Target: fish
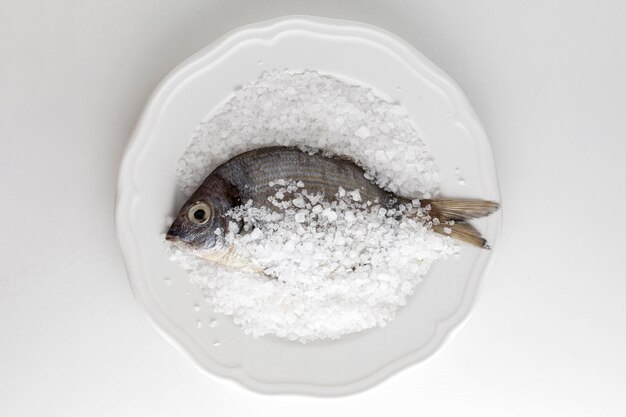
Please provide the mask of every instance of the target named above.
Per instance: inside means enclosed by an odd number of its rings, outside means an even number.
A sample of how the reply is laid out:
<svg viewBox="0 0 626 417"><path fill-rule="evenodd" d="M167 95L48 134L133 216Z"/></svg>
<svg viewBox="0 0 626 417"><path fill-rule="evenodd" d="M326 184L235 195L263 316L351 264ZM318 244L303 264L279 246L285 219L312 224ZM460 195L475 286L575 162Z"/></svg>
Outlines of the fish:
<svg viewBox="0 0 626 417"><path fill-rule="evenodd" d="M272 146L254 149L237 155L223 163L210 173L179 210L164 238L183 250L198 251L205 259L232 266L245 266L247 261L237 256L233 248L225 245L223 237L233 225L228 213L245 205L280 210L268 202L277 192L285 180L296 181L305 185L307 192L333 198L342 190L358 190L360 199L373 205L389 209L412 205L416 199L396 194L379 186L373 178L350 157L321 151L287 146ZM492 214L499 209L500 203L477 199L422 198L418 200L421 210L416 218L436 232L484 249L490 249L487 241L469 221ZM244 229L236 233L247 233Z"/></svg>

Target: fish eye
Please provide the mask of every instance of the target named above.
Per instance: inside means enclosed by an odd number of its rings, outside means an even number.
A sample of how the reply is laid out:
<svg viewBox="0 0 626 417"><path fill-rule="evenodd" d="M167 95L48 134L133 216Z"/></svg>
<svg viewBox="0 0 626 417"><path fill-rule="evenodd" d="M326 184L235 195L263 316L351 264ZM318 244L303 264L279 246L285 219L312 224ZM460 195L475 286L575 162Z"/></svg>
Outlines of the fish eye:
<svg viewBox="0 0 626 417"><path fill-rule="evenodd" d="M190 221L195 224L205 224L211 217L211 209L209 205L204 202L200 201L193 204L189 209L187 213L187 216Z"/></svg>

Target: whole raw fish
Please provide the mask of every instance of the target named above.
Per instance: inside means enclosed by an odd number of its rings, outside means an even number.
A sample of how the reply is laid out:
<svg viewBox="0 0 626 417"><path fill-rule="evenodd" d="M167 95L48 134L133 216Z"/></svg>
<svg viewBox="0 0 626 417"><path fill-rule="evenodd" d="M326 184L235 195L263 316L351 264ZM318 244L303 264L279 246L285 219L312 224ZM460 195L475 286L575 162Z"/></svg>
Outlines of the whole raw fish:
<svg viewBox="0 0 626 417"><path fill-rule="evenodd" d="M366 178L365 170L347 157L329 155L322 152L305 151L295 147L274 146L252 150L233 157L214 170L183 205L166 235L166 239L182 248L202 251L208 259L232 265L237 262L232 255L231 248L223 246L223 237L229 230L231 210L251 202L253 206L278 210L268 202L286 180L302 182L308 193L324 195L328 199L333 199L340 189L349 190L359 190L361 200L389 209L411 205L412 199L406 196L399 196L380 187L373 180ZM499 204L492 201L460 199L421 199L419 219L434 231L485 249L489 248L485 239L467 220L491 214L499 208ZM407 211L405 215L418 212Z"/></svg>

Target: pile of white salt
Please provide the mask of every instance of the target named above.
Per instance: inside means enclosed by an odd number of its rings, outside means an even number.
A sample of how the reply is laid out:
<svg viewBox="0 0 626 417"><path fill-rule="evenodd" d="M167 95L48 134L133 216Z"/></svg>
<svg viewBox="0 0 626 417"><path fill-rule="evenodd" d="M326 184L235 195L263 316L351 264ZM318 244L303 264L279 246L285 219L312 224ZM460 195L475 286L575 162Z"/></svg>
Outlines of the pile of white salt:
<svg viewBox="0 0 626 417"><path fill-rule="evenodd" d="M413 292L435 261L458 253L458 248L450 238L431 232L419 219L402 216L406 210L420 211L416 204L393 211L377 207L362 200L357 190L340 190L337 195L324 198L308 193L305 183L281 178L277 184L281 187L265 207L244 206L230 213L233 223L248 229L244 234L231 232L224 238L240 255L250 260L250 267L235 269L215 264L171 247L172 259L187 269L192 280L202 288L206 300L216 312L228 315L247 333L256 336L270 334L303 342L326 338L335 339L345 334L385 325ZM200 125L178 166L178 179L182 190L189 195L214 168L231 157L250 149L272 145L296 145L323 149L355 159L378 184L400 195L421 198L437 195L438 176L435 164L402 108L378 98L370 89L349 85L337 79L315 73L271 72L244 86L227 102Z"/></svg>

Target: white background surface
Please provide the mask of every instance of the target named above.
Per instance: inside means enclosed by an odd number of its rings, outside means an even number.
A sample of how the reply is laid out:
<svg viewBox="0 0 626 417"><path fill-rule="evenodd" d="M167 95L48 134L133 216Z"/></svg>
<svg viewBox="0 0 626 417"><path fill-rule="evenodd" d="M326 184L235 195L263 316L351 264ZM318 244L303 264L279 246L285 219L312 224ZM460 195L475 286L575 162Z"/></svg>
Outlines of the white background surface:
<svg viewBox="0 0 626 417"><path fill-rule="evenodd" d="M23 2L0 0L0 177L2 234L0 240L0 416L261 416L420 415L533 416L620 415L626 414L626 217L622 213L626 206L626 4L619 1L340 1L175 1L171 0ZM484 281L470 320L436 355L360 395L329 399L259 395L203 373L155 332L134 300L125 275L113 227L113 208L118 164L132 128L150 92L173 67L223 33L242 24L296 12L351 19L377 25L405 38L459 82L480 116L491 139L504 200L504 227L497 258Z"/></svg>

